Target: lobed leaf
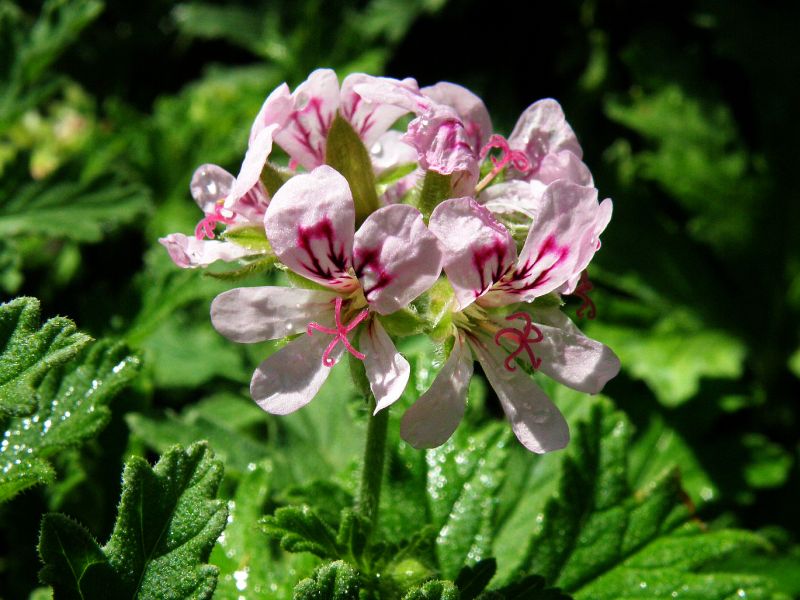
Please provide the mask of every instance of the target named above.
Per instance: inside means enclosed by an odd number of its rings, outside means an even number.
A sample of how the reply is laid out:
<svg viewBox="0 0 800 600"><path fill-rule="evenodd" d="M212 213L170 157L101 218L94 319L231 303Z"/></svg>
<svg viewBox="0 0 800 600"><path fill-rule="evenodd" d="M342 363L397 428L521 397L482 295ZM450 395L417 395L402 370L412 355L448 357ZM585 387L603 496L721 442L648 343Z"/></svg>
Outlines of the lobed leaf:
<svg viewBox="0 0 800 600"><path fill-rule="evenodd" d="M311 578L304 579L296 586L293 598L295 600L359 600L359 594L360 588L358 574L351 566L342 561L336 561L319 567Z"/></svg>
<svg viewBox="0 0 800 600"><path fill-rule="evenodd" d="M52 369L45 375L36 392L39 405L35 413L29 416L9 419L0 450L0 502L7 500L21 490L38 483L47 483L52 480L53 472L46 459L62 449L77 445L94 436L105 426L111 416L107 406L111 399L135 377L139 368L139 360L131 355L123 344L102 341L95 344L77 362Z"/></svg>
<svg viewBox="0 0 800 600"><path fill-rule="evenodd" d="M129 460L123 473L122 494L115 526L109 542L101 548L82 527L60 515L45 515L38 549L44 565L40 573L42 581L52 585L56 596L71 597L210 598L216 585L218 569L205 563L217 538L225 526L228 511L223 503L214 499L222 476L222 465L202 442L185 449L175 447L166 453L153 468L138 456Z"/></svg>
<svg viewBox="0 0 800 600"><path fill-rule="evenodd" d="M22 297L0 306L0 346L2 350L0 357L0 418L7 415L23 415L32 413L36 406L36 387L47 371L70 360L90 341L90 337L77 331L73 321L57 316L39 327L40 311L38 299Z"/></svg>

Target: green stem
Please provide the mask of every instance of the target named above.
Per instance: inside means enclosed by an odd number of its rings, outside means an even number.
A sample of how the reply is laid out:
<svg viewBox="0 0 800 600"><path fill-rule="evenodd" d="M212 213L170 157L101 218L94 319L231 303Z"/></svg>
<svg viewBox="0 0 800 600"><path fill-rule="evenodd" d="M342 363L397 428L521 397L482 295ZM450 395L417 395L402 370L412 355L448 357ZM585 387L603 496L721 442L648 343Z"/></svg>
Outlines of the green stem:
<svg viewBox="0 0 800 600"><path fill-rule="evenodd" d="M388 423L388 410L382 410L376 415L372 414L375 407L375 399L370 395L370 415L368 424L360 489L356 508L358 512L374 526L377 521L385 458Z"/></svg>

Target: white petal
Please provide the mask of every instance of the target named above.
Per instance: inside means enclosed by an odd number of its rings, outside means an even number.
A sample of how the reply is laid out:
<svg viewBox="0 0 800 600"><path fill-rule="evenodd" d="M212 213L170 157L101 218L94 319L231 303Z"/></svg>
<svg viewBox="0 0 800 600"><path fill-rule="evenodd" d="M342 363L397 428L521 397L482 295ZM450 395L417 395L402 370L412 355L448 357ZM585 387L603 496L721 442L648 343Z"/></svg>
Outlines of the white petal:
<svg viewBox="0 0 800 600"><path fill-rule="evenodd" d="M381 208L370 215L355 234L354 253L354 270L361 284L365 296L371 307L380 314L390 314L402 308L433 285L439 277L442 265L442 253L437 239L426 227L418 210L410 206L398 204Z"/></svg>
<svg viewBox="0 0 800 600"><path fill-rule="evenodd" d="M535 311L534 319L545 338L535 346L536 355L542 358L540 370L553 379L576 390L592 394L600 392L608 381L617 375L620 369L620 361L613 351L602 343L587 337L558 308Z"/></svg>
<svg viewBox="0 0 800 600"><path fill-rule="evenodd" d="M309 336L304 334L262 362L253 374L250 386L251 396L262 409L270 413L280 415L289 414L308 404L315 396L329 375L331 369L322 363L322 354L330 341L330 337L322 335ZM337 360L345 349L340 342L329 355L332 359Z"/></svg>
<svg viewBox="0 0 800 600"><path fill-rule="evenodd" d="M193 268L207 266L218 260L231 261L250 255L259 254L259 250L249 250L234 243L209 240L201 240L178 233L172 233L158 240L167 250L174 263L181 268Z"/></svg>
<svg viewBox="0 0 800 600"><path fill-rule="evenodd" d="M504 368L503 361L506 355L504 351L493 346L488 346L481 340L472 339L472 347L510 422L517 438L526 448L536 453L543 453L564 448L569 440L569 430L565 419L558 409L526 373L520 369L509 371Z"/></svg>
<svg viewBox="0 0 800 600"><path fill-rule="evenodd" d="M429 389L406 411L401 421L400 431L401 437L414 447L419 449L436 447L446 442L454 432L464 414L469 383L473 370L473 361L469 350L463 342L457 338L453 350Z"/></svg>
<svg viewBox="0 0 800 600"><path fill-rule="evenodd" d="M285 265L302 276L332 288L343 290L355 289L356 282L348 273L352 258L355 221L355 211L349 186L345 178L329 166L323 165L306 174L297 175L288 180L276 193L266 211L264 222L266 233L274 252Z"/></svg>
<svg viewBox="0 0 800 600"><path fill-rule="evenodd" d="M370 383L370 387L376 400L375 414L397 401L403 393L410 375L410 367L408 362L397 350L393 342L377 319L372 319L369 325L362 332L360 338L360 351L366 355L364 362L367 377Z"/></svg>
<svg viewBox="0 0 800 600"><path fill-rule="evenodd" d="M212 324L219 333L236 342L245 343L257 342L269 339L278 339L299 333L305 333L307 325L313 320L327 326L332 322L333 303L337 295L333 292L282 287L251 287L232 289L217 296L211 304L211 316Z"/></svg>

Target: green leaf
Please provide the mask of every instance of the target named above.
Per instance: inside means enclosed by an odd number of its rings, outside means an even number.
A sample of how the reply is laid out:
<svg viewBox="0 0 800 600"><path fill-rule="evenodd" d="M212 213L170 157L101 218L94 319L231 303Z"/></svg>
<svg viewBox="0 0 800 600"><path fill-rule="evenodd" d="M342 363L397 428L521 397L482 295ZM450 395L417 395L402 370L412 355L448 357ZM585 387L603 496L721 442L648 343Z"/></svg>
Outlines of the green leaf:
<svg viewBox="0 0 800 600"><path fill-rule="evenodd" d="M763 550L767 544L761 537L745 531L729 530L708 531L693 518L677 475L670 473L638 494L632 493L628 485L627 466L631 429L627 420L603 402L594 407L590 420L579 425L568 456L563 463L557 494L549 500L524 555L521 571L541 575L578 599L669 598L676 590L682 597L711 599L732 597L740 588L747 597L772 598L772 584L766 579L743 574L714 572L713 563L735 552Z"/></svg>
<svg viewBox="0 0 800 600"><path fill-rule="evenodd" d="M5 40L0 49L5 51L0 58L0 133L4 133L6 128L24 113L44 100L57 90L63 81L49 73L49 68L80 34L102 11L103 5L99 0L77 0L70 2L59 0L49 0L42 5L38 20L29 27L21 11L9 2L0 5L0 39Z"/></svg>
<svg viewBox="0 0 800 600"><path fill-rule="evenodd" d="M427 487L432 519L439 529L436 551L442 574L453 579L464 564L479 560L489 554L493 529L494 512L497 505L495 497L505 477L505 464L508 458L507 446L511 437L508 426L499 424L475 434L470 435L467 428L461 428L449 441L439 448L428 451L426 459L428 464Z"/></svg>
<svg viewBox="0 0 800 600"><path fill-rule="evenodd" d="M26 185L6 201L0 203L0 236L14 236L35 234L84 242L98 242L114 227L131 222L145 212L150 204L150 192L142 185L126 184L104 179L88 183L59 182L47 180Z"/></svg>
<svg viewBox="0 0 800 600"><path fill-rule="evenodd" d="M403 598L403 600L460 600L461 597L458 590L452 582L448 581L430 581L415 589L408 592Z"/></svg>
<svg viewBox="0 0 800 600"><path fill-rule="evenodd" d="M264 517L260 522L262 529L268 536L279 540L282 548L288 552L309 552L323 558L338 558L342 553L337 543L337 536L335 531L317 515L311 507L304 505L283 507L276 510L274 514Z"/></svg>
<svg viewBox="0 0 800 600"><path fill-rule="evenodd" d="M495 558L489 558L477 562L474 566L466 565L462 568L455 580L455 584L458 588L460 592L462 600L472 600L477 597L486 587L496 572L497 566Z"/></svg>
<svg viewBox="0 0 800 600"><path fill-rule="evenodd" d="M742 342L723 330L710 329L699 319L676 311L663 317L646 334L639 328L609 323L593 323L587 329L590 336L601 339L617 353L625 369L635 378L645 381L663 404L670 407L679 405L690 399L698 392L701 379L706 378L736 379L742 374L746 352Z"/></svg>
<svg viewBox="0 0 800 600"><path fill-rule="evenodd" d="M251 400L230 394L219 394L187 407L180 415L167 410L165 417L158 418L136 413L127 414L125 419L132 432L154 450L162 453L175 444L189 445L199 440L208 440L213 447L220 448L218 455L224 460L229 474L239 474L247 472L269 455L269 445L245 432L250 425L264 423L265 415Z"/></svg>
<svg viewBox="0 0 800 600"><path fill-rule="evenodd" d="M87 335L77 332L74 323L67 319L58 317L49 320L39 328L40 309L38 300L22 297L0 306L0 345L3 349L0 359L0 416L30 414L36 407L36 395L35 388L47 371L73 358L92 339Z"/></svg>
<svg viewBox="0 0 800 600"><path fill-rule="evenodd" d="M41 581L51 583L58 598L73 599L82 599L88 597L102 597L117 589L116 575L111 568L103 551L88 531L82 526L64 515L54 513L43 515L39 540L39 554L44 565L39 574Z"/></svg>
<svg viewBox="0 0 800 600"><path fill-rule="evenodd" d="M48 483L52 478L52 470L46 459L66 448L77 445L94 436L105 426L111 416L107 406L111 399L136 376L139 366L138 359L128 355L127 349L121 344L102 341L93 345L81 359L71 364L53 369L46 374L37 391L39 402L38 410L32 416L9 419L0 450L0 502L7 500L21 490L37 483Z"/></svg>
<svg viewBox="0 0 800 600"><path fill-rule="evenodd" d="M216 585L218 569L205 563L217 538L225 527L227 512L224 503L213 499L222 477L222 466L204 444L196 444L185 450L177 446L166 453L153 468L136 456L127 462L123 475L122 494L114 530L108 543L100 549L83 529L60 515L45 515L39 547L44 566L40 573L42 581L53 586L56 596L77 597L210 598ZM78 574L70 566L84 567Z"/></svg>
<svg viewBox="0 0 800 600"><path fill-rule="evenodd" d="M269 501L272 485L272 465L267 461L247 471L241 479L233 498L228 504L230 512L226 529L211 554L210 563L220 568L219 581L213 598L221 600L239 600L242 595L269 598L275 600L288 600L298 580L298 574L310 573L319 560L308 554L292 554L286 553L265 542L264 534L254 525L263 514Z"/></svg>
<svg viewBox="0 0 800 600"><path fill-rule="evenodd" d="M328 134L326 150L326 162L344 176L348 182L353 196L356 214L356 226L360 225L366 218L370 214L380 207L376 191L376 185L369 153L356 132L346 120L337 114L332 123Z"/></svg>
<svg viewBox="0 0 800 600"><path fill-rule="evenodd" d="M349 565L342 561L336 561L319 567L315 572L312 578L302 580L295 589L293 600L359 600L360 587L358 573Z"/></svg>
<svg viewBox="0 0 800 600"><path fill-rule="evenodd" d="M496 590L489 591L479 596L478 600L570 600L571 597L563 593L557 589L548 587L543 577L536 575L532 575Z"/></svg>

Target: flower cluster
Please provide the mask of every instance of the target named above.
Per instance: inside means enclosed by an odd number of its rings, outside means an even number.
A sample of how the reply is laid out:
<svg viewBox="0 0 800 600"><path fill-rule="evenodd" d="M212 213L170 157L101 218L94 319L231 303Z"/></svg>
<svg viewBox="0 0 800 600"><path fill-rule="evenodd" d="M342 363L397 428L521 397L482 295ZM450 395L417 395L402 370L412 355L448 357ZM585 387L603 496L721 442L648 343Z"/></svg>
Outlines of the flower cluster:
<svg viewBox="0 0 800 600"><path fill-rule="evenodd" d="M340 82L331 70L317 70L292 93L284 83L267 97L251 129L248 151L236 178L215 165L202 165L192 177L191 192L204 214L192 237L176 233L160 239L177 265L188 268L206 266L217 260L251 261L267 254L293 273L294 287L242 287L220 294L211 305L213 327L231 340L244 343L287 338L288 343L257 366L250 387L253 399L270 414L289 414L313 400L334 365L345 353L362 362L379 412L399 399L410 377L409 363L396 348L393 336L425 333L445 349L447 358L433 382L402 417L401 436L418 449L438 446L449 438L463 416L474 360L478 361L496 393L518 439L529 450L540 453L563 448L570 438L565 418L530 376L536 370L576 390L596 394L619 370L619 360L609 348L583 335L561 309L561 295L577 294L593 316L585 270L600 245L599 237L611 218L612 200L599 201L590 171L581 160L582 150L557 101L539 100L523 112L508 139L496 133L482 100L466 89L446 81L423 89L412 79L399 80L354 74ZM267 161L275 143L291 158L286 170ZM264 236L264 244L240 244L235 233L247 228ZM405 131L390 129L404 115L412 116ZM221 241L215 238L217 225L225 226Z"/></svg>

